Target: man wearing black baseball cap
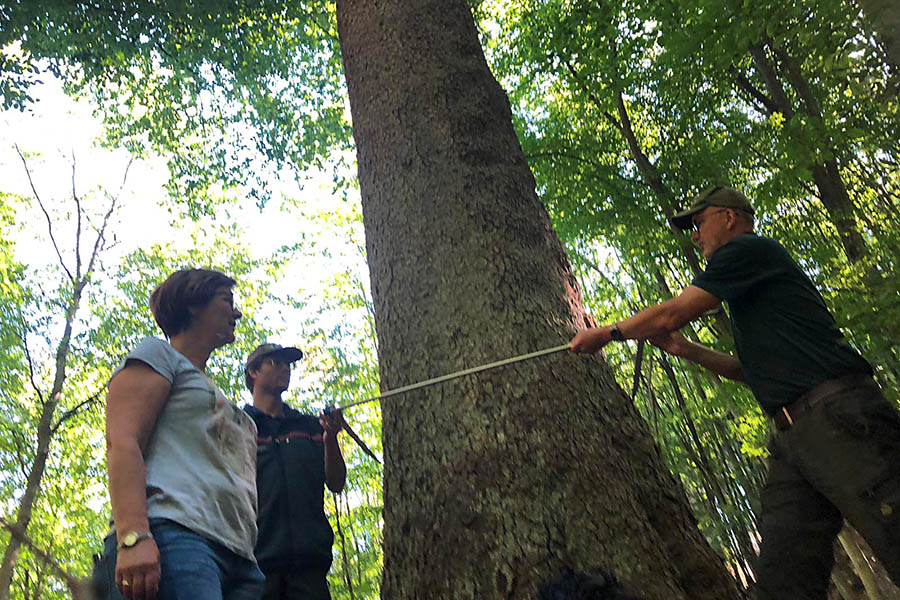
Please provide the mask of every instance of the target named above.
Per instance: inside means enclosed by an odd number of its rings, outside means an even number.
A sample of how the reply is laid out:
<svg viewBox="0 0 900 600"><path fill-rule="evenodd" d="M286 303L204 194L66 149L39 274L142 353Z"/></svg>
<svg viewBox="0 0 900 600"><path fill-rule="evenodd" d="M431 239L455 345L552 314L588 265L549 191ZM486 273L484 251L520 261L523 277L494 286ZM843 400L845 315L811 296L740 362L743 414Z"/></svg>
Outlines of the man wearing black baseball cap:
<svg viewBox="0 0 900 600"><path fill-rule="evenodd" d="M693 229L692 236L708 261L706 267L680 295L615 324L580 331L569 343L573 352L594 353L612 340L646 339L663 350L696 363L724 377L747 383L777 430L769 442L768 479L762 491L761 548L757 571L757 599L825 599L833 560L833 543L845 517L864 536L895 583L900 585L900 416L875 383L870 365L845 342L820 294L806 275L778 242L754 234L754 210L744 195L729 187L714 187L702 192L688 209L669 219L678 229ZM738 356L721 353L686 340L678 329L727 302Z"/></svg>
<svg viewBox="0 0 900 600"><path fill-rule="evenodd" d="M304 355L299 349L268 343L255 348L245 363L245 384L253 395L253 405L244 407L258 427L257 463L258 517L259 534L255 552L259 566L266 576L265 600L330 600L326 578L332 559L333 532L324 511L323 484L336 494L343 489L346 478L346 467L336 438L344 425L340 409L316 417L301 413L285 404L280 396L289 388L292 364Z"/></svg>

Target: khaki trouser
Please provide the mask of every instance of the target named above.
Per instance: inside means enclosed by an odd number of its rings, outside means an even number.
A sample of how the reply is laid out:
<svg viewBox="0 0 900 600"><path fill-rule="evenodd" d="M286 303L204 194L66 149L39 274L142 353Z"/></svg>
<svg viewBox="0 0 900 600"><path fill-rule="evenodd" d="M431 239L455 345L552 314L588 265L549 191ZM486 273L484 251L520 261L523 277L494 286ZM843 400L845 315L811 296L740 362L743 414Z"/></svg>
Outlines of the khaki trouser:
<svg viewBox="0 0 900 600"><path fill-rule="evenodd" d="M769 444L770 455L767 481L763 490L761 522L762 544L757 570L757 600L824 600L833 563L833 543L845 517L867 541L895 584L900 585L900 413L886 401L874 381L832 394L812 407L789 428L774 435Z"/></svg>

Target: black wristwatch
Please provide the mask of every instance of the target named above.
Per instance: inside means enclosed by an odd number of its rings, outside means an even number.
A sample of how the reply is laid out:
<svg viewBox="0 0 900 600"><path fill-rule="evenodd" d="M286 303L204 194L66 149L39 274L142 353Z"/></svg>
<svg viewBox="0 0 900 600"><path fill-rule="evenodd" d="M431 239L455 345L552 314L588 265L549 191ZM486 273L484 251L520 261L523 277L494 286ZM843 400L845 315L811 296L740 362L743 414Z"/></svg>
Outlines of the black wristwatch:
<svg viewBox="0 0 900 600"><path fill-rule="evenodd" d="M613 323L615 324L610 325L610 336L613 341L623 342L626 339L621 332L618 327L618 323Z"/></svg>

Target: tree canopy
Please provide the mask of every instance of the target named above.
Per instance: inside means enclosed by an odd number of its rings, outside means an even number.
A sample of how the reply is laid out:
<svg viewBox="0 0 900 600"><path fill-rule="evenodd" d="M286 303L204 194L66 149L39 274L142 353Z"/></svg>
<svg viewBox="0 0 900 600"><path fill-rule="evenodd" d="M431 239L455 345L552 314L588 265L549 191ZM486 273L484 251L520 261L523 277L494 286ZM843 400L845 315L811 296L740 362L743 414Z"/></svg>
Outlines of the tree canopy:
<svg viewBox="0 0 900 600"><path fill-rule="evenodd" d="M9 3L0 12L0 47L4 48L0 82L4 108L27 109L33 87L45 76L61 77L70 93L90 98L107 126L106 144L126 147L136 154L165 152L171 173L169 192L187 202L192 212L210 212L208 189L241 185L261 203L269 196L267 173L288 165L299 175L308 167L322 167L332 149L347 146L350 129L344 114L342 82L332 8L328 2L134 2L122 3L60 2L38 3L25 1Z"/></svg>
<svg viewBox="0 0 900 600"><path fill-rule="evenodd" d="M32 193L0 184L0 399L0 517L10 524L18 519L37 457L47 452L26 532L29 541L18 550L9 588L13 598L64 597L66 583L38 552L43 550L65 571L82 577L107 527L101 405L104 382L131 344L154 330L145 299L167 271L189 263L220 267L241 280L239 295L247 316L238 343L215 356L213 373L227 395L241 398L241 360L259 339L288 331L303 337L310 361L294 400L309 407L367 397L377 391L376 341L354 178L345 174L351 133L334 6L332 2L19 2L0 5L0 92L5 119L28 118L46 81L61 80L67 93L89 105L104 125L103 147L125 149L140 161L162 156L170 173L163 184L174 219L184 230L184 245L152 244L88 265L95 239L115 251L116 212L103 236L99 231L116 190L74 187L72 197L46 198L46 218ZM516 130L555 230L565 245L590 308L599 321L613 321L670 296L689 283L703 263L688 239L667 227L666 218L707 185L728 183L745 191L757 207L759 231L784 243L819 287L852 344L864 351L891 400L900 401L900 290L895 265L900 252L900 86L883 25L850 1L775 2L519 0L471 2L491 69L509 95ZM630 390L669 466L684 487L702 531L742 585L751 586L758 539L756 490L764 477L766 421L747 390L646 348L639 373L633 345L610 347L608 356L623 388ZM327 502L336 534L332 589L336 598L375 598L381 582L381 470L350 445L349 490ZM242 205L266 206L267 201L305 215L310 230L266 257L255 256ZM834 593L844 598L893 597L856 535L842 533ZM51 260L22 255L18 230L31 220L52 231L81 232L80 260L69 245L42 240ZM278 179L286 174L302 183L321 170L331 182L325 210L305 210ZM284 292L284 278L296 276L291 264L312 255L339 263L314 292L300 277ZM726 318L719 314L691 327L687 335L728 352L733 348ZM380 456L380 413L371 404L348 417ZM17 140L37 183L71 174L43 171L27 140ZM272 315L302 309L302 316L287 326ZM63 375L58 401L52 394L57 373ZM76 301L78 274L83 275L83 295ZM3 168L24 168L17 157ZM4 550L13 539L0 532ZM65 345L62 370L56 352Z"/></svg>

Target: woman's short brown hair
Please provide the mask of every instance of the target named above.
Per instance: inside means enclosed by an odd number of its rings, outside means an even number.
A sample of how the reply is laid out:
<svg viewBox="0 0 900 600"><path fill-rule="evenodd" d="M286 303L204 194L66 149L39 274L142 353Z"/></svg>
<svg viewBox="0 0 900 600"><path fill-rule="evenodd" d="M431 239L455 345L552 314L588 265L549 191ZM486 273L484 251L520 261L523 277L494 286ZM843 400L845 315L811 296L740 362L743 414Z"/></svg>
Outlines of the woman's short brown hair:
<svg viewBox="0 0 900 600"><path fill-rule="evenodd" d="M190 307L205 306L215 295L217 291L224 287L230 288L237 284L235 280L217 271L212 270L191 268L174 272L161 284L155 289L150 298L150 308L158 325L166 336L170 338L187 329L191 322Z"/></svg>

